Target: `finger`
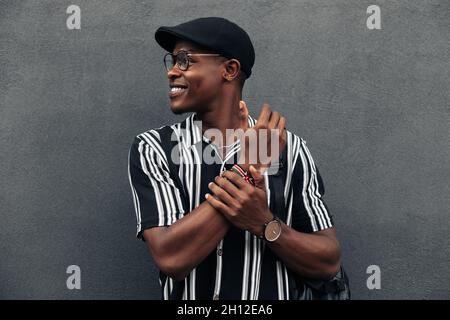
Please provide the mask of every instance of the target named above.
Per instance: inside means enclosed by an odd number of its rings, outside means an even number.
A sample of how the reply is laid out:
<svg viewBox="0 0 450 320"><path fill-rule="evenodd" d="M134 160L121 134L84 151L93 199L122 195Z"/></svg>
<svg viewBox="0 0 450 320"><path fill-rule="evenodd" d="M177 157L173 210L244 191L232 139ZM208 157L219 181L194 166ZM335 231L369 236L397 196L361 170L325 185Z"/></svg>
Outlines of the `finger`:
<svg viewBox="0 0 450 320"><path fill-rule="evenodd" d="M240 153L239 157L238 162L237 164L242 165L244 165L248 163L249 161L250 150L249 149L249 136L248 138L249 131L248 131L244 134L239 136L240 141ZM250 129L248 130L252 130L254 129Z"/></svg>
<svg viewBox="0 0 450 320"><path fill-rule="evenodd" d="M244 148L246 157L245 158L245 163L243 163L247 165L250 164L252 162L257 161L257 157L254 156L257 155L257 151L256 149L257 147L254 142L251 145L250 142L250 136L246 135L244 137ZM250 131L249 134L251 133Z"/></svg>
<svg viewBox="0 0 450 320"><path fill-rule="evenodd" d="M250 168L250 172L253 178L255 183L255 187L265 190L265 183L263 175L253 166L251 164Z"/></svg>
<svg viewBox="0 0 450 320"><path fill-rule="evenodd" d="M284 129L285 131L286 118L282 116L281 116L277 127L280 133L280 136L283 131Z"/></svg>
<svg viewBox="0 0 450 320"><path fill-rule="evenodd" d="M241 127L243 130L247 130L248 128L248 111L247 104L245 103L246 102L242 100L240 101L239 102L239 113L241 120Z"/></svg>
<svg viewBox="0 0 450 320"><path fill-rule="evenodd" d="M249 185L243 178L243 177L232 171L228 170L223 175L223 177L225 177L229 180L238 188L242 190L243 189L245 189L249 187Z"/></svg>
<svg viewBox="0 0 450 320"><path fill-rule="evenodd" d="M210 182L208 185L208 187L210 190L214 195L215 196L224 203L229 206L233 205L235 201L230 194L215 183L214 182Z"/></svg>
<svg viewBox="0 0 450 320"><path fill-rule="evenodd" d="M261 112L258 118L257 123L259 125L267 125L268 122L270 118L271 113L271 109L269 105L266 103L264 103L262 107Z"/></svg>
<svg viewBox="0 0 450 320"><path fill-rule="evenodd" d="M282 119L280 119L280 122L278 127L280 131L279 135L283 146L286 144L287 139L286 122L286 118L282 117Z"/></svg>
<svg viewBox="0 0 450 320"><path fill-rule="evenodd" d="M239 195L240 191L231 181L226 178L219 176L215 178L215 183L224 190L232 197L236 197Z"/></svg>
<svg viewBox="0 0 450 320"><path fill-rule="evenodd" d="M281 117L279 122L278 129L278 133L280 141L280 147L283 148L283 147L286 142L286 137L287 139L286 133L286 129L285 125L286 123L286 119L283 117Z"/></svg>
<svg viewBox="0 0 450 320"><path fill-rule="evenodd" d="M246 102L242 100L240 100L239 105L240 105L240 109L244 110L242 111L247 111L248 113L248 108Z"/></svg>
<svg viewBox="0 0 450 320"><path fill-rule="evenodd" d="M230 216L232 212L231 213L231 209L227 207L224 203L217 199L213 196L207 193L205 196L206 201L215 209L227 216Z"/></svg>
<svg viewBox="0 0 450 320"><path fill-rule="evenodd" d="M280 118L280 114L278 112L274 111L275 112L272 112L268 125L268 129L274 129L278 127L278 125Z"/></svg>

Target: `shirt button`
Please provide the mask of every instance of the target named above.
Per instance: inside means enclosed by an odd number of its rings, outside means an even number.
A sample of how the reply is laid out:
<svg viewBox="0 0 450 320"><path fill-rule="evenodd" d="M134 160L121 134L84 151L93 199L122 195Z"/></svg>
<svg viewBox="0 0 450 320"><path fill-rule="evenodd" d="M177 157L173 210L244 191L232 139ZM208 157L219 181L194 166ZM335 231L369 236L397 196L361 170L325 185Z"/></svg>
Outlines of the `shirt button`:
<svg viewBox="0 0 450 320"><path fill-rule="evenodd" d="M222 252L223 254L222 249L217 249L217 254L218 256L222 256Z"/></svg>
<svg viewBox="0 0 450 320"><path fill-rule="evenodd" d="M213 300L219 300L219 296L220 295L216 294L213 296Z"/></svg>

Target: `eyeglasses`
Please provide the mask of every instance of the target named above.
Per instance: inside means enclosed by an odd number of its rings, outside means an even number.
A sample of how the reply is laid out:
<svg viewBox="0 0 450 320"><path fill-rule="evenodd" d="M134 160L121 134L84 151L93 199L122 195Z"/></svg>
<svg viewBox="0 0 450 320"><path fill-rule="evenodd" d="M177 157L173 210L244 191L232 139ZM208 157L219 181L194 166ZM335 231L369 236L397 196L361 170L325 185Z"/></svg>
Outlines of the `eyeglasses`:
<svg viewBox="0 0 450 320"><path fill-rule="evenodd" d="M164 64L167 71L170 71L176 64L181 71L186 71L189 67L190 57L193 56L220 56L220 54L210 54L192 53L182 50L180 50L177 54L167 53L164 57Z"/></svg>

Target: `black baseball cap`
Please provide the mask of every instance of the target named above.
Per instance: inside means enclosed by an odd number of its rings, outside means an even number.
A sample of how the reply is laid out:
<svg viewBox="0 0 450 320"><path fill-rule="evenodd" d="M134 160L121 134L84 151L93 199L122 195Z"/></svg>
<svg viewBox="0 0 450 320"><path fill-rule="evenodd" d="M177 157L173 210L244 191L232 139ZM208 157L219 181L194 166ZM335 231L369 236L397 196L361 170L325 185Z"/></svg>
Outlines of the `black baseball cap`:
<svg viewBox="0 0 450 320"><path fill-rule="evenodd" d="M254 48L249 36L246 31L236 24L224 18L218 17L206 17L193 20L174 26L162 26L158 28L155 34L155 39L160 46L171 53L177 41L182 40L186 40L194 43L221 55L229 59L236 59L240 62L242 71L246 74L247 78L251 76L251 70L254 64L255 58L255 53Z"/></svg>

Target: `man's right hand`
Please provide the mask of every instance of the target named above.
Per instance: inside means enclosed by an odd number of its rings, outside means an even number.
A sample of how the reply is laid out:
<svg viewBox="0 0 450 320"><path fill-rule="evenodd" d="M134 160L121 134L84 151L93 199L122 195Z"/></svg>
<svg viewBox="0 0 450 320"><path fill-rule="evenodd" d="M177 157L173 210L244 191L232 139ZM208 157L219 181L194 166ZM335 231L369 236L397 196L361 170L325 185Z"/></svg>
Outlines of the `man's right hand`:
<svg viewBox="0 0 450 320"><path fill-rule="evenodd" d="M261 173L272 165L273 166L278 165L280 156L286 146L287 136L285 128L286 119L277 112L272 110L268 103L264 103L255 126L246 130L244 135L240 137L241 141L241 154L238 163L244 170L249 171L249 166L252 165ZM244 101L240 101L241 107L246 109L245 114L248 114L248 109ZM273 139L279 140L272 145ZM261 143L264 139L266 143Z"/></svg>

